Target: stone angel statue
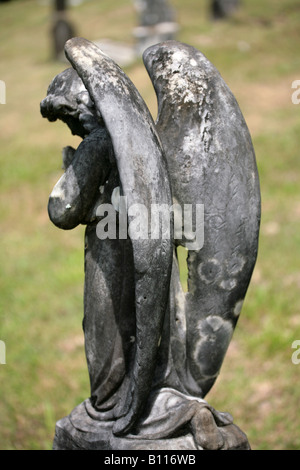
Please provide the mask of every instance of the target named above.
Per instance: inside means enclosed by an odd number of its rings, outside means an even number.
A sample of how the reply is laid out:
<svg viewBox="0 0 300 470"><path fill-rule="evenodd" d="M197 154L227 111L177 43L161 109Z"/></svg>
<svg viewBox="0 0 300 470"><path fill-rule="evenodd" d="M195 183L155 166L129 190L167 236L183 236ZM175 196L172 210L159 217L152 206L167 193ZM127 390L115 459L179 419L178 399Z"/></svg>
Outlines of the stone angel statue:
<svg viewBox="0 0 300 470"><path fill-rule="evenodd" d="M57 423L53 449L250 449L246 435L234 424L230 414L217 411L204 399L216 380L238 320L257 257L260 216L260 190L254 150L248 129L236 100L217 70L203 54L191 46L171 40L151 47L144 52L144 63L157 94L158 115L155 123L136 88L119 66L93 43L83 38L73 38L66 43L65 54L72 66L54 78L41 105L41 114L50 121L62 120L82 141L76 150L70 147L63 149L64 173L51 192L48 208L50 218L57 227L68 230L82 224L86 224L85 245L84 336L91 391L90 397ZM203 244L195 244L195 221L190 235L177 229L183 223L176 210L171 212L169 236L153 236L145 217L144 237L139 236L133 207L150 214L153 207L183 208L189 205L203 207ZM180 283L177 250L178 246L187 247L188 291L184 292ZM114 225L113 237L98 229L110 223Z"/></svg>

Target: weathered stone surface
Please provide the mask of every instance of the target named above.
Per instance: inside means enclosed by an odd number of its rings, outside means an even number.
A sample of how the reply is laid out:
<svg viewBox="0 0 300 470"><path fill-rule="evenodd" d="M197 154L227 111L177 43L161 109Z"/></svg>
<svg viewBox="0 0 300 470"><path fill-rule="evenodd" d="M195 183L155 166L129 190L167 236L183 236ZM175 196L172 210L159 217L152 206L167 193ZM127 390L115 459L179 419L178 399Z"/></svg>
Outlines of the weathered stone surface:
<svg viewBox="0 0 300 470"><path fill-rule="evenodd" d="M237 102L217 70L201 52L189 46L172 41L148 48L144 55L145 64L155 88L158 100L158 116L156 125L167 159L173 198L181 207L185 204L203 204L205 213L204 220L204 243L202 249L195 249L191 243L183 239L176 240L176 244L188 247L188 294L181 293L179 302L180 283L175 281L175 267L171 284L174 308L170 314L171 339L165 342L169 343L174 368L185 390L203 397L207 394L217 377L240 313L256 260L260 219L260 191L254 151L248 129ZM183 323L176 322L176 318L183 318ZM174 385L169 379L168 385Z"/></svg>
<svg viewBox="0 0 300 470"><path fill-rule="evenodd" d="M63 229L72 229L79 224L86 224L85 253L84 336L91 389L90 398L80 405L67 417L57 423L54 449L249 449L249 444L245 435L233 422L230 415L214 410L204 399L217 377L239 316L256 260L260 217L260 192L254 152L249 132L236 100L216 69L203 54L190 46L169 40L145 51L144 60L158 97L158 117L155 123L137 90L121 69L94 44L81 38L74 38L66 44L66 55L72 66L54 79L41 106L42 115L52 121L60 119L84 140L76 150L66 146L63 152L64 173L54 188L49 200L49 215L54 224ZM137 219L129 208L146 209L148 216L155 205L171 208L173 202L179 210L187 205L204 207L204 244L198 245L196 221L181 237L170 228L168 236L152 236L147 220L139 218L139 225L147 224L145 232L130 230ZM189 292L183 292L180 282L176 251L178 244L188 248ZM105 234L102 229L116 219L114 233Z"/></svg>

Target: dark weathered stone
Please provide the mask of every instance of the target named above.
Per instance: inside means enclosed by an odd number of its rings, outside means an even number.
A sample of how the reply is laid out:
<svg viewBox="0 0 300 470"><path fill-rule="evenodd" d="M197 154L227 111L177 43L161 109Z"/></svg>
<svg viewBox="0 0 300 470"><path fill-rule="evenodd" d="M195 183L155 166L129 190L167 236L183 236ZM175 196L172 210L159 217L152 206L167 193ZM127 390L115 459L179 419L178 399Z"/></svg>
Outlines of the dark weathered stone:
<svg viewBox="0 0 300 470"><path fill-rule="evenodd" d="M84 335L91 390L90 398L76 408L70 415L57 423L54 449L250 449L245 433L234 425L230 415L214 410L204 399L217 377L239 316L256 260L260 214L260 194L254 151L248 130L236 100L213 65L196 49L172 40L152 47L145 52L144 60L158 97L158 117L155 123L137 90L121 69L92 43L79 37L66 43L66 55L73 67L63 72L54 79L41 106L42 115L52 121L61 118L83 141L76 150L66 146L63 152L64 174L56 185L49 199L49 215L54 224L63 229L70 229L86 223L85 256ZM171 229L168 236L136 237L136 232L123 233L124 213L121 205L126 196L127 208L144 207L149 215L153 205L199 205L205 209L203 247L195 242L195 221L190 233L180 237ZM183 292L180 282L176 251L178 244L188 248L189 285L187 293ZM100 208L104 208L112 219L118 214L115 236L100 236L98 230L108 219ZM125 226L131 228L135 216L128 210L125 214Z"/></svg>

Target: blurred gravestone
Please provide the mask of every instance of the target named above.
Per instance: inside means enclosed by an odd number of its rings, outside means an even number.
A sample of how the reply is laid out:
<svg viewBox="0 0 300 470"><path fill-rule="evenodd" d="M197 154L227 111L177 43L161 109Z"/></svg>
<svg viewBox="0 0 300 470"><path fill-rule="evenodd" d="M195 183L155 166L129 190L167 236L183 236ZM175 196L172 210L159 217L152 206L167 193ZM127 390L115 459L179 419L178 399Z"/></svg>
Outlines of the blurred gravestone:
<svg viewBox="0 0 300 470"><path fill-rule="evenodd" d="M241 2L238 0L212 0L211 3L211 12L213 19L217 20L219 19L223 19L229 17L235 12Z"/></svg>
<svg viewBox="0 0 300 470"><path fill-rule="evenodd" d="M56 11L65 11L66 9L66 4L65 0L55 0L55 7Z"/></svg>
<svg viewBox="0 0 300 470"><path fill-rule="evenodd" d="M147 47L167 40L174 39L178 30L178 26L175 20L175 13L166 0L134 0L135 6L139 16L139 26L134 30L134 34L138 42L137 47L139 53L142 53Z"/></svg>
<svg viewBox="0 0 300 470"><path fill-rule="evenodd" d="M53 24L52 28L51 33L53 44L53 54L55 59L64 59L64 46L66 41L70 39L76 35L73 27L67 17L67 4L66 0L54 0L54 7Z"/></svg>

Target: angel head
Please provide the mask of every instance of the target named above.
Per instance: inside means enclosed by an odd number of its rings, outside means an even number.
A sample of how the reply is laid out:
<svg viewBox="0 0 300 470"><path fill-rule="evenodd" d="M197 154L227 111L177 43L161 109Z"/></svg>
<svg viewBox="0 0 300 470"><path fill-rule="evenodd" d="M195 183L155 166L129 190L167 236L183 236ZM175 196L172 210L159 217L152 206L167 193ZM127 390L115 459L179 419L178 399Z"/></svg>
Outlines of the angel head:
<svg viewBox="0 0 300 470"><path fill-rule="evenodd" d="M72 134L77 135L83 138L93 130L103 125L102 118L97 111L91 98L81 79L77 73L73 68L68 68L55 77L48 88L47 97L41 103L41 114L51 122L59 119L66 123L71 130Z"/></svg>

